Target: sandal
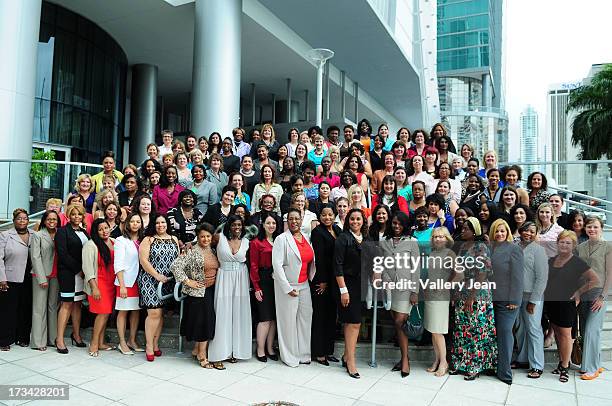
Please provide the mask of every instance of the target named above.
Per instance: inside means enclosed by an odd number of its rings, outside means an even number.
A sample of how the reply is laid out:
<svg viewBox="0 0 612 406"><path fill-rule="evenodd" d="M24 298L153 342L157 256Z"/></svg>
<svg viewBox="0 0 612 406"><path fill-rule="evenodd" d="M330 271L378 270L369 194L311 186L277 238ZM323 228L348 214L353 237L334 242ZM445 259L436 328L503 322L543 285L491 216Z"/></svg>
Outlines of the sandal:
<svg viewBox="0 0 612 406"><path fill-rule="evenodd" d="M231 357L227 360L228 362L233 364L238 362L238 360L234 357L233 356Z"/></svg>
<svg viewBox="0 0 612 406"><path fill-rule="evenodd" d="M213 364L213 368L217 370L224 370L226 369L222 362L214 362Z"/></svg>
<svg viewBox="0 0 612 406"><path fill-rule="evenodd" d="M198 359L197 361L202 368L208 369L212 369L214 368L214 364L209 362L207 359Z"/></svg>
<svg viewBox="0 0 612 406"><path fill-rule="evenodd" d="M562 367L560 364L559 366L559 381L563 383L567 383L569 380L569 367Z"/></svg>
<svg viewBox="0 0 612 406"><path fill-rule="evenodd" d="M445 376L448 371L448 366L444 367L441 368L439 366L438 369L435 371L434 376L438 377L442 377Z"/></svg>
<svg viewBox="0 0 612 406"><path fill-rule="evenodd" d="M528 371L527 377L532 379L536 379L540 378L543 373L543 370L533 368Z"/></svg>
<svg viewBox="0 0 612 406"><path fill-rule="evenodd" d="M478 379L479 373L469 373L464 376L464 380L467 381L472 381L476 380L477 377Z"/></svg>
<svg viewBox="0 0 612 406"><path fill-rule="evenodd" d="M560 373L560 368L562 368L561 363L562 362L559 362L556 368L551 371L552 374L559 375Z"/></svg>
<svg viewBox="0 0 612 406"><path fill-rule="evenodd" d="M433 373L437 371L439 367L439 363L438 363L426 368L426 372Z"/></svg>
<svg viewBox="0 0 612 406"><path fill-rule="evenodd" d="M47 349L47 347L34 347L31 349L39 351L43 352L41 351L46 351Z"/></svg>

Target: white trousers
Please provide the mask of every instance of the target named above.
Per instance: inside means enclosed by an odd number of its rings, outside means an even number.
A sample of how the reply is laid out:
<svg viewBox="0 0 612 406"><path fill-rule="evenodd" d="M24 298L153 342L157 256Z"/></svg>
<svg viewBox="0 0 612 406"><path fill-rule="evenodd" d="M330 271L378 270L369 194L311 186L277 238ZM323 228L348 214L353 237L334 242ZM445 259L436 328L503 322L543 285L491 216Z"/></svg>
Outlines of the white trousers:
<svg viewBox="0 0 612 406"><path fill-rule="evenodd" d="M309 284L306 282L293 287L298 292L298 296L294 297L281 291L278 283L274 285L276 308L276 318L280 356L282 361L289 366L293 367L297 367L300 362L311 362L311 332L312 316L313 312Z"/></svg>

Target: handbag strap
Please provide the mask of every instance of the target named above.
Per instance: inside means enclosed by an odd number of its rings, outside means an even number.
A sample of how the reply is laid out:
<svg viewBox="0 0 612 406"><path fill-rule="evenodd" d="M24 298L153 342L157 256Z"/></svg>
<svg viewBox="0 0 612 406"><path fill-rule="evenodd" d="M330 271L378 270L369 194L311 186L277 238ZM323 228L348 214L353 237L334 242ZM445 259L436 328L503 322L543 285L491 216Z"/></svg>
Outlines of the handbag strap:
<svg viewBox="0 0 612 406"><path fill-rule="evenodd" d="M419 318L420 321L422 318L420 314L420 312L418 304L416 305L415 306L416 310L418 318Z"/></svg>

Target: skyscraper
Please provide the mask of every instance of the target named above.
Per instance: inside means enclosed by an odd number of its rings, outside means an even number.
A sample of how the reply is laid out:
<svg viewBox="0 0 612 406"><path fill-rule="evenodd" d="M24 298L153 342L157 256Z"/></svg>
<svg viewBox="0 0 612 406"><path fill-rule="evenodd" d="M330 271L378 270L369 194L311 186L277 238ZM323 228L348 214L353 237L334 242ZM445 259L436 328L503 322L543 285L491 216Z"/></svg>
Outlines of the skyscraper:
<svg viewBox="0 0 612 406"><path fill-rule="evenodd" d="M474 146L476 157L482 157L485 151L492 149L498 151L500 161L508 161L508 119L504 107L502 67L502 19L503 0L438 0L437 11L437 60L438 86L442 121L450 132L452 138L459 146L465 142Z"/></svg>
<svg viewBox="0 0 612 406"><path fill-rule="evenodd" d="M537 162L538 158L538 135L539 131L538 124L538 115L534 108L530 104L521 112L520 119L521 136L520 141L520 162ZM539 167L535 165L526 165L523 168L526 173L530 173L536 170L539 170Z"/></svg>

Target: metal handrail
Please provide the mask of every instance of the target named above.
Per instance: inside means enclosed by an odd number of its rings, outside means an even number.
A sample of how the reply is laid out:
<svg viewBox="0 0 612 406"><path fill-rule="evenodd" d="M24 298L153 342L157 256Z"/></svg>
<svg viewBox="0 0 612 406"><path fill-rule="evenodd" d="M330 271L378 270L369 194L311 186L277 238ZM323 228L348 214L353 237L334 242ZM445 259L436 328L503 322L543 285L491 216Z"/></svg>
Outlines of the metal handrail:
<svg viewBox="0 0 612 406"><path fill-rule="evenodd" d="M159 299L163 301L172 298L174 298L174 292L164 295L162 293L162 289L164 284L164 282L159 282L157 288L157 295ZM166 283L174 279L174 278L175 277L172 276L168 277L168 281Z"/></svg>
<svg viewBox="0 0 612 406"><path fill-rule="evenodd" d="M569 205L573 205L585 208L590 210L588 211L595 211L604 213L608 214L612 214L612 211L596 206L591 206L587 204L570 200L566 200L566 201Z"/></svg>
<svg viewBox="0 0 612 406"><path fill-rule="evenodd" d="M606 204L607 205L612 205L612 202L607 200L591 196L577 192L562 188L555 186L548 186L548 188L552 189L569 194L591 200Z"/></svg>
<svg viewBox="0 0 612 406"><path fill-rule="evenodd" d="M502 162L498 163L498 166L513 165L527 165L531 166L538 165L553 165L568 164L572 165L585 164L611 164L612 160L573 160L569 161L542 161L524 162L520 161L508 162Z"/></svg>

